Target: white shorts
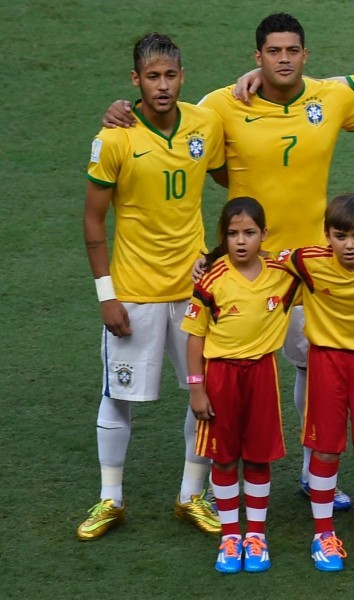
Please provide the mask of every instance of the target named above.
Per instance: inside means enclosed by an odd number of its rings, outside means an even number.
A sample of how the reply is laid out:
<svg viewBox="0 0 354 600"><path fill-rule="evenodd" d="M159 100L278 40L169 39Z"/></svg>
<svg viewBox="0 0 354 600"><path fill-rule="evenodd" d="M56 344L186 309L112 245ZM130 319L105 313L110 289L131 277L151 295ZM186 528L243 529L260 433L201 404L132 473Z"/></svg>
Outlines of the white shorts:
<svg viewBox="0 0 354 600"><path fill-rule="evenodd" d="M174 367L179 382L180 388L188 390L189 387L186 382L187 368L186 348L187 334L181 330L180 326L190 299L186 300L167 303L149 303L143 304L123 303L129 315L132 331L132 336L121 338L114 336L104 327L102 338L101 352L103 364L103 394L112 398L133 401L150 401L158 399L164 355L165 349Z"/></svg>
<svg viewBox="0 0 354 600"><path fill-rule="evenodd" d="M292 310L291 318L285 341L283 346L282 353L285 359L292 364L298 367L306 368L309 343L303 332L304 326L304 314L302 306L295 306Z"/></svg>

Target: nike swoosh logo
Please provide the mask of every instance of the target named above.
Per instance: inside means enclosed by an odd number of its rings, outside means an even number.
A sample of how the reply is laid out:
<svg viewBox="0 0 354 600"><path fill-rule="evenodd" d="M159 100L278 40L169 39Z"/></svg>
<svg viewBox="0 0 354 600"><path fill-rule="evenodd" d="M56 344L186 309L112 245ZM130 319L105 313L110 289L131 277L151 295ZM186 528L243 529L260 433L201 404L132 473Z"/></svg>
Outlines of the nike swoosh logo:
<svg viewBox="0 0 354 600"><path fill-rule="evenodd" d="M133 158L138 158L143 156L153 151L151 149L150 151L146 151L141 153L134 152L133 154Z"/></svg>
<svg viewBox="0 0 354 600"><path fill-rule="evenodd" d="M88 532L93 531L99 527L115 519L115 517L113 517L109 518L103 519L97 522L90 526L83 526L82 529L84 532Z"/></svg>
<svg viewBox="0 0 354 600"><path fill-rule="evenodd" d="M249 123L263 118L263 116L255 117L256 118L251 118L247 116L245 119L245 122Z"/></svg>

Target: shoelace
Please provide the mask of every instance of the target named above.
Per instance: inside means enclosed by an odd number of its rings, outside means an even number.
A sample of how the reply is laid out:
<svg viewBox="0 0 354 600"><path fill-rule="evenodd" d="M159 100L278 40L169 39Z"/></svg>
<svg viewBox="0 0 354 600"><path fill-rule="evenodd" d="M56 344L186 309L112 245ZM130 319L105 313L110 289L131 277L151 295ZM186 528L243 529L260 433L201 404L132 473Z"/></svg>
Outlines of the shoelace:
<svg viewBox="0 0 354 600"><path fill-rule="evenodd" d="M322 547L325 556L339 556L343 558L347 557L347 553L342 546L343 546L343 542L335 536L331 536L327 538L320 540Z"/></svg>
<svg viewBox="0 0 354 600"><path fill-rule="evenodd" d="M227 538L221 545L219 548L221 550L225 550L225 555L231 557L239 557L239 553L236 551L237 545L238 540L233 538Z"/></svg>
<svg viewBox="0 0 354 600"><path fill-rule="evenodd" d="M105 501L103 499L102 501L96 504L88 510L88 513L91 513L92 516L101 516L105 511L109 510L110 507L104 504Z"/></svg>
<svg viewBox="0 0 354 600"><path fill-rule="evenodd" d="M211 503L205 498L206 490L203 490L203 491L200 496L195 496L194 499L194 503L199 506L202 507L206 506L209 509L211 509Z"/></svg>
<svg viewBox="0 0 354 600"><path fill-rule="evenodd" d="M244 548L245 547L250 546L249 550L249 554L254 555L261 555L262 551L267 549L267 545L262 539L255 537L249 537L251 538L246 538L243 543Z"/></svg>

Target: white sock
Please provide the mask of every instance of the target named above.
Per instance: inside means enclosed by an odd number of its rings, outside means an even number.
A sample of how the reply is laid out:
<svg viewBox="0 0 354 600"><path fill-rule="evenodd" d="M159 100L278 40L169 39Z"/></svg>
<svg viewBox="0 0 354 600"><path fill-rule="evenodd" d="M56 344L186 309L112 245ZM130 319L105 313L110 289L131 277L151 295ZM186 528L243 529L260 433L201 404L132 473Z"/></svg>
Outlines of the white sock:
<svg viewBox="0 0 354 600"><path fill-rule="evenodd" d="M202 463L191 462L186 460L184 466L180 495L180 502L185 503L190 502L192 495L200 495L203 491L205 479L209 470L209 460L206 464Z"/></svg>

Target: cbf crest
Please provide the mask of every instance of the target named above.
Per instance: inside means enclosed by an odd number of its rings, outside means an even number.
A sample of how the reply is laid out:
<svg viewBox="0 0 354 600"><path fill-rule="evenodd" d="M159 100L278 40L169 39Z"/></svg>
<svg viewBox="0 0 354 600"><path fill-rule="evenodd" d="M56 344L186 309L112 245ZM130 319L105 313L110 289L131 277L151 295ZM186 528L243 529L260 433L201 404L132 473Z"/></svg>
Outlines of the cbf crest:
<svg viewBox="0 0 354 600"><path fill-rule="evenodd" d="M125 388L126 388L132 385L133 376L133 372L134 370L132 366L126 363L119 363L115 369L117 376L118 383Z"/></svg>
<svg viewBox="0 0 354 600"><path fill-rule="evenodd" d="M204 153L204 140L201 138L196 136L192 136L188 141L188 146L190 155L193 160L198 160L203 157Z"/></svg>
<svg viewBox="0 0 354 600"><path fill-rule="evenodd" d="M319 103L315 102L311 102L305 106L305 108L307 115L308 120L311 124L315 125L319 125L323 120L323 111L322 107Z"/></svg>

